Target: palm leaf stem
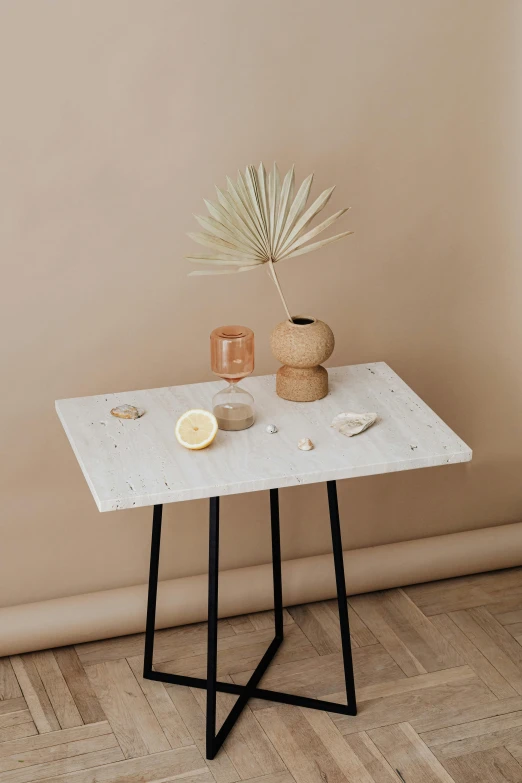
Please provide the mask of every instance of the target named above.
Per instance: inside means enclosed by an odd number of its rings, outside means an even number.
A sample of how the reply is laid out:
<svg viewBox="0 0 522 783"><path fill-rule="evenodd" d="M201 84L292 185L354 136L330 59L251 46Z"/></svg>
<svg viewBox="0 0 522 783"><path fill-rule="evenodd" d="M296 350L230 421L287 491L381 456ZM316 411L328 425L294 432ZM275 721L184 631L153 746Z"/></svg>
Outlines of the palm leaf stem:
<svg viewBox="0 0 522 783"><path fill-rule="evenodd" d="M293 322L292 316L291 316L285 299L274 267L272 258L269 258L268 261L270 271L274 282L281 299L287 316L289 321Z"/></svg>

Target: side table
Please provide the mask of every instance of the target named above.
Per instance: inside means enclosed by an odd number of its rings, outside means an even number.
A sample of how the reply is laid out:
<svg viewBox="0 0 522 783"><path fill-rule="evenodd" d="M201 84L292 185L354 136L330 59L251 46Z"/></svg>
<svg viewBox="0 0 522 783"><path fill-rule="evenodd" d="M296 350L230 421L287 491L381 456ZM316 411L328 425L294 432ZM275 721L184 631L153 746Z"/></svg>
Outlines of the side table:
<svg viewBox="0 0 522 783"><path fill-rule="evenodd" d="M56 401L56 409L100 512L153 505L153 518L143 677L149 679L207 689L206 757L213 759L250 697L351 715L357 714L336 480L469 461L473 452L384 362L334 368L329 370L330 393L325 399L310 403L294 403L275 396L275 376L249 377L242 382L256 400L256 424L243 432L220 432L211 447L198 453L185 450L176 441L173 428L178 417L189 408L208 408L222 381ZM283 606L278 489L301 484L326 482L331 529L346 690L346 705L257 687L283 639ZM246 685L222 682L217 679L219 535L219 496L269 489L270 493L275 633L272 641ZM207 679L157 672L153 667L154 636L163 503L209 497L209 557ZM377 411L380 420L368 431L354 438L347 438L328 426L336 414L350 411ZM235 693L239 698L216 734L216 692ZM146 410L143 418L123 421L110 416L111 408L128 402ZM308 436L316 446L312 452L298 451L297 440ZM278 434L268 434L264 428L270 423L277 424Z"/></svg>

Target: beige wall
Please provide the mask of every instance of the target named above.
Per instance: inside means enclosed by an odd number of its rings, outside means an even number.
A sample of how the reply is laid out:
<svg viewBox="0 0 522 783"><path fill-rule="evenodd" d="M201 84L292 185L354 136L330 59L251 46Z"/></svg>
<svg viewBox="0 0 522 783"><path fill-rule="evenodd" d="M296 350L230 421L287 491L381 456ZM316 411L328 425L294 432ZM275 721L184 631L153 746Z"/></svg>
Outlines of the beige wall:
<svg viewBox="0 0 522 783"><path fill-rule="evenodd" d="M330 323L338 341L331 365L385 359L475 449L473 464L344 482L339 489L346 549L519 521L522 515L521 290L522 133L521 4L514 0L155 0L5 0L0 5L0 256L2 264L2 407L0 603L4 606L145 582L150 523L147 509L99 515L54 412L55 398L208 380L208 333L221 322L244 322L256 331L258 374L277 368L268 348L268 333L283 314L269 279L264 273L212 280L188 278L183 256L192 246L186 235L215 184L246 163L277 160L282 168L296 162L298 176L316 170L316 190L337 182L332 208L354 206L345 221L357 233L338 246L282 264L280 274L292 310L313 313ZM223 501L223 568L269 561L268 498L262 494ZM305 487L281 493L284 557L295 558L329 551L324 489ZM167 507L162 569L164 579L205 571L206 504L197 502Z"/></svg>

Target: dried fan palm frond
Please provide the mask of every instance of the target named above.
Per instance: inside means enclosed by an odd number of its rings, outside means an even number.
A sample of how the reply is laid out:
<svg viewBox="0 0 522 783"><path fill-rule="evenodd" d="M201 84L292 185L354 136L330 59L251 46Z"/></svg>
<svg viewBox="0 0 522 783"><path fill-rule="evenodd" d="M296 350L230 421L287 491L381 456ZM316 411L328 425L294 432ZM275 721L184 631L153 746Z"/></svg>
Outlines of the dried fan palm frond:
<svg viewBox="0 0 522 783"><path fill-rule="evenodd" d="M327 204L333 192L333 187L326 190L306 209L313 178L313 173L304 180L294 199L294 166L281 181L276 163L268 176L262 163L257 170L252 166L247 166L244 177L239 171L236 183L227 177L227 191L217 189L217 203L204 200L210 217L195 216L204 231L197 233L189 233L190 237L212 251L203 255L191 255L186 258L194 263L208 265L210 269L192 272L191 275L204 275L227 274L249 271L266 263L282 300L288 319L292 320L281 289L274 266L277 262L304 254L318 249L353 233L349 231L309 244L310 240L328 228L348 210L340 210L313 228L308 229L311 222Z"/></svg>

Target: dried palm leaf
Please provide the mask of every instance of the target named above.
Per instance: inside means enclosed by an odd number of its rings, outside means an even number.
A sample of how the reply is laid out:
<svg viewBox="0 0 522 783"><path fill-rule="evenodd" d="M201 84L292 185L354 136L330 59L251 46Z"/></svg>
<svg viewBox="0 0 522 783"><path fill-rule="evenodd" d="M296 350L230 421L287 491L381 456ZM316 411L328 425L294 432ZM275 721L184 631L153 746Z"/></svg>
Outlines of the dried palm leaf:
<svg viewBox="0 0 522 783"><path fill-rule="evenodd" d="M279 293L288 318L292 319L280 286L274 266L277 262L316 250L353 233L349 231L309 244L310 240L328 228L348 210L342 209L308 231L308 226L327 204L333 192L333 187L326 190L306 209L314 174L310 175L303 181L294 199L294 167L285 175L282 184L276 163L268 176L262 162L257 169L253 166L247 166L244 176L239 171L236 183L227 177L227 192L216 188L218 203L205 201L210 217L195 216L204 231L188 234L192 239L210 249L212 254L187 256L191 262L216 267L230 267L226 269L210 269L195 271L191 275L229 274L251 270L259 266L266 264Z"/></svg>

